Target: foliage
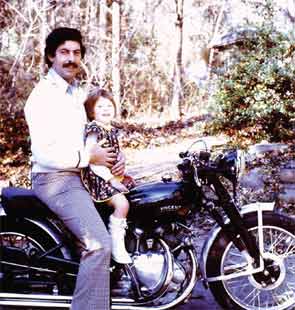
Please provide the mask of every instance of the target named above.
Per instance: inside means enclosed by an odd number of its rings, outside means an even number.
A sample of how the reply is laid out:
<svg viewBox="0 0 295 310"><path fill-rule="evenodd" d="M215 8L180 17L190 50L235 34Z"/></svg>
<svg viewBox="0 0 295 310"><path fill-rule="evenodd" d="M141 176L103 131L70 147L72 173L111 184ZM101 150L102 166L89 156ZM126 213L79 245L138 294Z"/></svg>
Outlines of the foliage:
<svg viewBox="0 0 295 310"><path fill-rule="evenodd" d="M175 16L174 3L169 0L159 1L148 0L142 1L129 1L122 1L120 66L121 80L121 105L125 126L123 130L126 134L125 145L130 147L134 140L134 147L146 147L169 143L182 138L187 126L191 134L196 134L196 129L189 123L203 113L208 113L207 105L208 91L207 87L199 88L193 75L188 74L189 67L200 60L199 49L211 40L215 22L220 12L220 2L215 0L196 0L186 1L183 62L185 66L184 90L186 117L195 117L167 122L171 118L169 114L169 100L173 89L172 72L175 57L175 33L174 28ZM0 0L1 31L0 36L0 176L10 178L17 166L28 161L29 149L29 137L22 110L25 102L34 85L46 71L43 60L44 40L49 31L58 26L78 27L82 31L87 51L84 61L84 69L81 80L112 89L111 62L112 40L111 35L112 13L112 1L74 0L47 1L31 0ZM286 122L291 119L284 111L293 108L286 103L292 101L293 91L291 57L292 47L282 64L270 64L279 68L272 90L280 100L283 95L286 105L279 109L281 119L276 127L280 128L283 118L287 117ZM252 68L245 59L244 71L237 71L236 78L243 74L245 81L253 75L251 82L253 94L257 90L267 96L269 87L262 91L262 78L257 73L262 65L258 60L252 62ZM230 133L238 127L239 140L256 132L265 137L268 129L260 130L265 123L255 126L248 123L240 125L237 119L233 119L234 126L215 124L215 129L227 127ZM234 97L243 98L238 94L234 94L235 82L229 75L223 77L224 87L219 96L224 104ZM249 42L248 50L253 49L253 54L261 55L262 60L264 50L256 52L255 45ZM100 14L104 9L107 13L107 19L104 24ZM105 58L105 75L104 77L101 56L103 50ZM270 51L265 57L270 60L264 63L265 69L272 58ZM290 43L280 40L281 47L287 49ZM262 106L259 113L266 113ZM232 117L228 107L228 113L226 117ZM226 29L226 21L221 28ZM107 6L101 11L104 2ZM289 89L290 95L283 91ZM267 120L262 116L260 122ZM284 131L278 129L280 136ZM231 87L231 91L226 91L227 87ZM272 104L267 109L273 109Z"/></svg>
<svg viewBox="0 0 295 310"><path fill-rule="evenodd" d="M232 135L234 132L240 139L249 138L255 141L260 141L263 139L267 139L271 141L277 141L286 140L294 137L295 113L295 79L294 81L295 70L293 54L294 48L294 43L285 35L277 31L270 25L264 24L259 30L258 28L254 38L244 42L240 48L241 53L239 61L230 67L228 71L220 78L217 92L215 96L218 112L215 119L210 125L210 130L216 132L223 130Z"/></svg>
<svg viewBox="0 0 295 310"><path fill-rule="evenodd" d="M257 169L259 169L259 175L262 176L264 185L255 187L249 186L239 186L239 192L240 202L242 205L258 201L276 201L276 206L277 210L283 210L294 216L295 203L290 199L285 199L281 196L284 194L287 187L292 185L282 182L281 177L282 171L281 173L282 167L287 167L295 159L295 148L292 142L285 145L289 147L279 150L275 150L261 154L246 162L246 170L248 173Z"/></svg>
<svg viewBox="0 0 295 310"><path fill-rule="evenodd" d="M23 164L28 160L27 156L29 152L29 137L27 125L25 121L22 107L30 92L31 91L34 80L31 74L25 72L23 69L19 68L18 72L13 77L9 72L13 61L8 58L4 59L0 59L0 90L1 94L0 117L0 153L1 163L5 165L9 164L13 166L18 166Z"/></svg>
<svg viewBox="0 0 295 310"><path fill-rule="evenodd" d="M28 131L22 112L15 114L16 117L7 116L5 119L0 116L0 173L0 187L1 185L1 180L9 180L13 185L29 187L30 183L29 177L30 171L29 156L30 152L29 148ZM123 149L143 149L153 147L162 147L172 143L178 143L186 138L195 138L202 130L203 122L207 120L209 116L203 116L191 117L184 121L171 121L164 125L153 128L142 124L129 123L125 121L113 124L119 129L120 135L120 143Z"/></svg>

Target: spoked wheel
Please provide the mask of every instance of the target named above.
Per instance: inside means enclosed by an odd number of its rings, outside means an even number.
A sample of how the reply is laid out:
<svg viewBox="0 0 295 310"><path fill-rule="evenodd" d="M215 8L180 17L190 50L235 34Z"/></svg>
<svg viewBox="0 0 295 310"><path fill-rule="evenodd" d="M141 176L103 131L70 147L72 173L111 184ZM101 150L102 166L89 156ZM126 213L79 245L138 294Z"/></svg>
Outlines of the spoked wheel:
<svg viewBox="0 0 295 310"><path fill-rule="evenodd" d="M232 242L228 240L222 232L216 238L210 250L206 267L208 277L213 277L221 275L233 275L233 277L218 281L209 283L211 291L220 305L227 309L275 310L290 309L295 306L295 226L294 221L285 216L269 212L264 214L263 219L263 244L264 250L262 256L264 263L264 268L261 272L244 275L237 275L246 272L252 268L248 263L246 258L235 246ZM256 239L257 243L259 242L257 220L255 216L247 216L246 223L248 229Z"/></svg>
<svg viewBox="0 0 295 310"><path fill-rule="evenodd" d="M2 287L4 291L13 292L32 293L32 289L28 288L30 287L24 284L28 278L34 279L35 287L37 287L39 281L39 286L41 286L40 275L37 282L37 277L32 275L32 271L30 272L27 267L29 259L38 253L45 252L45 249L35 240L21 233L15 232L0 232L0 247L9 247L10 249L14 249L16 254L18 253L19 257L16 261L10 262L12 261L4 259L3 261L1 258L1 263L4 276L3 280Z"/></svg>
<svg viewBox="0 0 295 310"><path fill-rule="evenodd" d="M35 258L52 248L56 245L52 239L42 230L28 222L15 222L6 218L5 220L1 219L0 244L0 260L1 278L0 280L1 292L6 292L26 294L34 294L44 293L53 294L56 286L56 272L50 270L46 268L34 265ZM58 249L54 254L55 256L63 258L63 253Z"/></svg>

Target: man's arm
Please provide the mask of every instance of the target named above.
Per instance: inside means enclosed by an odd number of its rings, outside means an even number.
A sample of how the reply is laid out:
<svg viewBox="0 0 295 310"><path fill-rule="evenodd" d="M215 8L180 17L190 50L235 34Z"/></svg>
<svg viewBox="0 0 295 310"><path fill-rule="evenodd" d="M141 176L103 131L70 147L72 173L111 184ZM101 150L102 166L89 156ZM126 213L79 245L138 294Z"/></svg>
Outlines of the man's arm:
<svg viewBox="0 0 295 310"><path fill-rule="evenodd" d="M108 181L114 177L111 172L107 165L110 166L112 165L112 159L111 162L107 162L107 157L106 160L105 165L100 164L96 163L97 164L92 163L92 164L90 162L91 169L94 173L102 178L106 181ZM100 153L104 149L96 149L95 146L99 145L100 147L101 143L97 143L97 137L96 133L91 133L87 135L86 142L86 149L90 151L88 152L91 153L90 149L91 151L93 148L95 154L99 151ZM98 160L102 162L103 162L104 153L101 153L101 156L99 156ZM115 157L114 155L114 159L115 161ZM92 158L91 161L92 162Z"/></svg>
<svg viewBox="0 0 295 310"><path fill-rule="evenodd" d="M117 163L111 168L111 173L116 176L120 176L124 175L125 169L125 165L126 161L125 156L121 151L118 155L117 159Z"/></svg>

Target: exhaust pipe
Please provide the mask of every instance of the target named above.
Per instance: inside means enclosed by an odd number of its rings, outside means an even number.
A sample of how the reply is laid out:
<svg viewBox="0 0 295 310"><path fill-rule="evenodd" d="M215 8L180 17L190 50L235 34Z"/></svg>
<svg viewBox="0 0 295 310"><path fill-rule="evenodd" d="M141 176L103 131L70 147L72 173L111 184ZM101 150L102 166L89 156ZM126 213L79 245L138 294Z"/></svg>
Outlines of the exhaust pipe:
<svg viewBox="0 0 295 310"><path fill-rule="evenodd" d="M32 307L36 307L43 308L41 307L52 308L65 308L70 309L71 302L72 300L72 296L62 296L58 295L58 296L42 294L27 294L5 293L0 293L0 306L9 306ZM130 310L134 309L134 310L138 309L142 310L143 309L151 309L149 308L135 307L130 304L135 300L124 298L113 298L111 303L118 303L113 305L112 304L112 309L123 310L123 309ZM126 303L126 305L123 304Z"/></svg>
<svg viewBox="0 0 295 310"><path fill-rule="evenodd" d="M37 307L60 308L70 308L72 297L70 296L58 296L44 295L24 294L4 293L0 293L0 305L5 306L12 306L33 307Z"/></svg>
<svg viewBox="0 0 295 310"><path fill-rule="evenodd" d="M35 307L42 308L44 307L52 309L59 308L70 309L72 298L71 296L59 296L36 294L26 294L4 293L0 293L0 306L8 306L23 307ZM131 299L123 298L112 298L112 304L111 309L114 310L167 310L174 306L173 303L162 305L156 306L132 305L135 301Z"/></svg>

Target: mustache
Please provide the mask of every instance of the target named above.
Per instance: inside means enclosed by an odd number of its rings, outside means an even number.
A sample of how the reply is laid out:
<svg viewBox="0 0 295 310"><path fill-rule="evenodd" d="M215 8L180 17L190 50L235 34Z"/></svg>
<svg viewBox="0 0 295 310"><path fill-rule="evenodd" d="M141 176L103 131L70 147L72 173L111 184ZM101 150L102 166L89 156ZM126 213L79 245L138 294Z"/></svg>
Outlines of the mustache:
<svg viewBox="0 0 295 310"><path fill-rule="evenodd" d="M72 62L68 62L64 64L63 65L64 68L71 67L71 66L75 68L78 68L78 65L76 63Z"/></svg>

